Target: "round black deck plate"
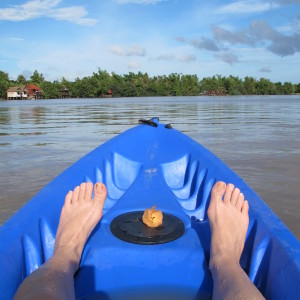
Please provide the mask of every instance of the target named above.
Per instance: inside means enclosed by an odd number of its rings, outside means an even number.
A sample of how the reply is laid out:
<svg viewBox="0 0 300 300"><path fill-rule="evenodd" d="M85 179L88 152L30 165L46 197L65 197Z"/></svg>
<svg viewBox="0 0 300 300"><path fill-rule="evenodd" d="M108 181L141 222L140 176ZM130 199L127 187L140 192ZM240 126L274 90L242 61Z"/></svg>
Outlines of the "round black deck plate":
<svg viewBox="0 0 300 300"><path fill-rule="evenodd" d="M183 235L185 231L184 223L178 218L172 215L167 213L163 213L163 224L156 228L151 228L145 225L142 221L143 211L135 211L120 215L114 219L111 223L110 227L111 231L115 236L124 241L137 244L151 245L156 244L160 244L170 242L177 239Z"/></svg>

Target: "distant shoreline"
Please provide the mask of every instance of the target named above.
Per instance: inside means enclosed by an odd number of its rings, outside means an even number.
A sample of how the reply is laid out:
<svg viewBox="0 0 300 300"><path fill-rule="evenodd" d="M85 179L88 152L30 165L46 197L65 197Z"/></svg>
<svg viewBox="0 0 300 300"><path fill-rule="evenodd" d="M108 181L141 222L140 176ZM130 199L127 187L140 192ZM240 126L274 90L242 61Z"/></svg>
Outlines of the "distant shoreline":
<svg viewBox="0 0 300 300"><path fill-rule="evenodd" d="M186 75L175 73L150 77L147 73L131 73L120 75L99 69L90 76L80 78L76 78L75 81L69 81L63 77L60 81L56 80L52 82L45 79L42 73L35 71L28 81L22 74L18 76L17 80L10 80L7 73L0 71L0 98L5 99L9 98L15 100L19 98L22 102L27 96L34 97L36 92L36 98L51 99L82 98L86 99L91 98L115 98L138 97L190 96L228 96L280 95L294 95L300 94L300 83L296 84L289 82L279 82L273 83L269 79L263 78L258 79L246 76L244 79L231 75L227 77L219 75L199 79L197 75ZM29 91L27 87L31 87ZM32 87L36 87L33 91Z"/></svg>
<svg viewBox="0 0 300 300"><path fill-rule="evenodd" d="M247 97L247 96L251 97L255 96L259 97L266 96L264 97L273 96L300 96L300 93L292 93L294 94L284 95L280 94L264 95L226 95L222 96L218 95L214 96L204 95L184 96L145 96L125 97L113 97L109 98L105 97L92 97L64 98L52 98L34 99L28 100L30 99L14 100L0 99L1 102L9 102L7 101L14 102L29 102L42 101L63 100L85 100L106 99L116 99L137 98L135 99L142 98L155 98L182 97L207 97L211 98L218 97L226 98L235 97Z"/></svg>

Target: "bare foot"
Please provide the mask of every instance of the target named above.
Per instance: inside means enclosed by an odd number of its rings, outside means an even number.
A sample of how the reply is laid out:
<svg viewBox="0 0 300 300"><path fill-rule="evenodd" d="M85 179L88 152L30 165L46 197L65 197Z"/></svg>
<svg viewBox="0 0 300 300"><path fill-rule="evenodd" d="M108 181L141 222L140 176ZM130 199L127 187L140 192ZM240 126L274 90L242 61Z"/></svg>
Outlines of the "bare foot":
<svg viewBox="0 0 300 300"><path fill-rule="evenodd" d="M101 218L105 200L107 195L107 191L105 185L101 183L96 183L94 190L94 199L92 199L93 188L93 184L89 182L90 183L83 183L75 188L73 192L71 191L66 195L65 202L61 212L60 220L56 236L54 251L52 259L53 265L59 265L65 271L71 271L73 274L78 269L83 249L88 238L94 228Z"/></svg>
<svg viewBox="0 0 300 300"><path fill-rule="evenodd" d="M231 264L239 264L240 259L244 246L247 231L249 223L249 217L248 213L249 207L248 202L244 200L244 196L238 188L234 188L232 184L227 185L223 182L217 182L214 186L211 193L211 199L208 211L208 216L212 234L211 245L210 268L220 268L225 262Z"/></svg>
<svg viewBox="0 0 300 300"><path fill-rule="evenodd" d="M78 268L84 246L90 234L102 216L103 208L107 193L105 185L101 183L96 183L94 190L94 199L92 199L93 183L83 183L72 191L67 194L61 214L57 232L53 256L48 261L26 278L20 286L14 298L15 300L20 299L24 300L29 299L75 299L74 280L74 273Z"/></svg>

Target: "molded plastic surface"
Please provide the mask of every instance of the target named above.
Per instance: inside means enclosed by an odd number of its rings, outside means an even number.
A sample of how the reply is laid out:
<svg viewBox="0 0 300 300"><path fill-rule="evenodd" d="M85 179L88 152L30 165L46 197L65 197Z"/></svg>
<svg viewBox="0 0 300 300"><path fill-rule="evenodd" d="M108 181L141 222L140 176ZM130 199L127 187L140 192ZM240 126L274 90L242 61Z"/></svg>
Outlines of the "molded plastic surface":
<svg viewBox="0 0 300 300"><path fill-rule="evenodd" d="M76 298L91 298L100 296L104 299L120 299L120 295L173 291L177 296L183 294L187 295L186 299L211 298L212 282L208 267L210 240L210 232L207 214L211 188L216 181L221 180L232 183L241 189L250 204L250 224L241 261L241 265L267 299L300 299L300 244L294 236L253 191L231 170L215 156L193 140L176 130L166 128L164 124L159 124L157 119L153 119L157 127L142 124L123 133L94 150L57 177L0 228L0 299L11 299L21 282L52 255L60 213L64 200L65 194L83 181L104 182L108 190L108 198L105 205L103 218L92 233L84 250L79 270L75 278ZM141 211L154 205L164 212L176 216L184 222L185 232L181 237L168 243L153 245L143 245L130 243L120 240L111 233L110 226L112 220L122 214L134 211Z"/></svg>

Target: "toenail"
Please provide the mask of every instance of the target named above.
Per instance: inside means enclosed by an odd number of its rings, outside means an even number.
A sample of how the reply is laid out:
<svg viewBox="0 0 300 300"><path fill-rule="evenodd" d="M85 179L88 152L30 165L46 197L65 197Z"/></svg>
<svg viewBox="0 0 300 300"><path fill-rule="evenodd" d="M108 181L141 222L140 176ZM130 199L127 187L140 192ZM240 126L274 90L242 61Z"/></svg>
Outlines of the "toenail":
<svg viewBox="0 0 300 300"><path fill-rule="evenodd" d="M233 190L234 189L234 185L232 184L228 184L228 187Z"/></svg>
<svg viewBox="0 0 300 300"><path fill-rule="evenodd" d="M219 182L216 186L217 191L220 191L221 192L224 188L225 183L223 182Z"/></svg>
<svg viewBox="0 0 300 300"><path fill-rule="evenodd" d="M101 190L103 189L103 185L99 183L95 183L97 184L95 185L96 189L100 191Z"/></svg>

